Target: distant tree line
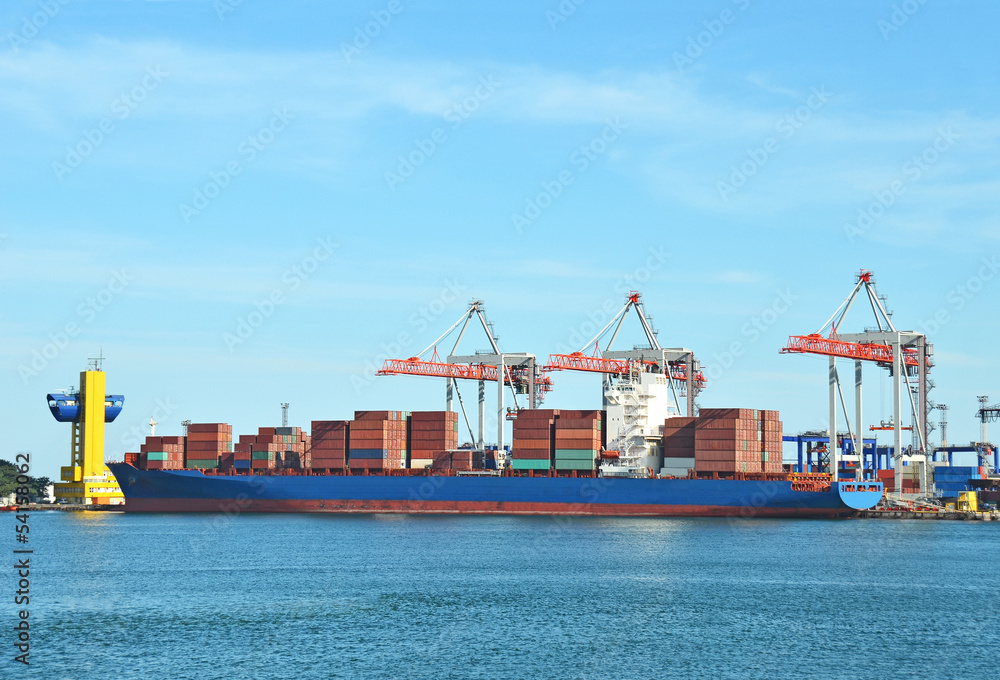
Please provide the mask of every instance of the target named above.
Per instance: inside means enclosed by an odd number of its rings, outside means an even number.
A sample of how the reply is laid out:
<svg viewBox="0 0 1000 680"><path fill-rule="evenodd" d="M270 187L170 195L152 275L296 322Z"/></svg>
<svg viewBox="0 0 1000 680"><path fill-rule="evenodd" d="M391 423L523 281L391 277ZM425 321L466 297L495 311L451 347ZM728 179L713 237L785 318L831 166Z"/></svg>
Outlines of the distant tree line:
<svg viewBox="0 0 1000 680"><path fill-rule="evenodd" d="M7 496L13 493L18 485L17 481L18 473L17 469L13 463L4 459L0 459L0 496ZM29 481L27 485L31 491L32 495L42 496L45 495L45 488L49 485L53 483L48 477L34 477L28 476Z"/></svg>

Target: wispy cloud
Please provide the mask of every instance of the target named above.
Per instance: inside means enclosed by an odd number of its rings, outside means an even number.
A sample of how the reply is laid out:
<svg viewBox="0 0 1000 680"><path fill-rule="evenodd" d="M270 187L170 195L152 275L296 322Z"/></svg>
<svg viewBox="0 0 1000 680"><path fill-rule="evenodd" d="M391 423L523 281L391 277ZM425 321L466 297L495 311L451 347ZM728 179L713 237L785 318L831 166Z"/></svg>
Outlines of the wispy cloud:
<svg viewBox="0 0 1000 680"><path fill-rule="evenodd" d="M932 205L938 210L994 210L999 193L996 154L1000 140L1000 117L977 116L961 111L871 111L850 92L838 93L790 138L782 137L779 121L795 112L809 92L776 84L759 72L745 77L752 85L780 97L780 101L753 102L707 88L704 82L675 72L619 69L582 72L500 62L397 61L371 58L347 64L337 51L290 52L213 49L167 41L129 42L100 38L68 48L37 41L17 55L0 55L0 117L8 127L69 142L77 138L82 125L92 125L108 112L111 100L132 88L148 66L159 66L171 76L134 114L158 133L143 137L144 152L119 158L119 163L143 163L145 168L175 167L179 157L196 157L198 169L215 161L202 159L206 139L214 141L225 131L236 145L242 133L260 126L260 116L280 102L294 112L302 138L287 137L297 156L285 165L288 172L349 173L349 162L370 147L387 114L437 119L487 73L503 84L477 115L477 125L531 125L540 131L552 125L599 125L611 116L629 120L629 135L607 161L652 193L678 203L717 213L775 213L794 207L838 204L863 206L872 193L899 176L902 164L932 141L941 126L952 126L961 137L946 159L935 165L900 203L900 211L909 206L921 219ZM753 186L722 202L716 186L772 136L779 146L753 179ZM829 216L838 227L851 214ZM55 158L64 142L55 142L51 152ZM37 155L37 144L24 149Z"/></svg>

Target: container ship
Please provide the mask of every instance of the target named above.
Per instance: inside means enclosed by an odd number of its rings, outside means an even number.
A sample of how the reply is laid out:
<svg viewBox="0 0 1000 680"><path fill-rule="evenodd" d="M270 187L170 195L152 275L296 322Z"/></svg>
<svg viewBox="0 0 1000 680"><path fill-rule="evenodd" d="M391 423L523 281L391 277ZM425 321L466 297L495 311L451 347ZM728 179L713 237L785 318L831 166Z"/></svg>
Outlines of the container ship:
<svg viewBox="0 0 1000 680"><path fill-rule="evenodd" d="M256 435L240 435L234 443L231 425L216 423L189 424L185 436L148 438L140 450L109 466L122 489L126 512L285 512L481 514L615 516L846 517L877 504L884 495L880 481L837 481L827 474L789 474L782 464L782 425L778 412L745 408L701 409L697 417L682 416L669 379L661 373L638 369L605 382L604 409L589 411L530 408L513 411L513 440L510 447L458 447L458 414L452 411L357 411L351 420L314 421L308 433L297 427L260 428Z"/></svg>

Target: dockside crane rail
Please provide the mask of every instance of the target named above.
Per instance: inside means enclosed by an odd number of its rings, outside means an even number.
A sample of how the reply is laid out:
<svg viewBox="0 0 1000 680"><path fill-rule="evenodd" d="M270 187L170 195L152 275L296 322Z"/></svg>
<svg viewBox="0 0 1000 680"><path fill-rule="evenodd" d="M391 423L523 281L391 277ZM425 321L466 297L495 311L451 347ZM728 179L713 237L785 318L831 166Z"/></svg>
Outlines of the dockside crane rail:
<svg viewBox="0 0 1000 680"><path fill-rule="evenodd" d="M902 442L902 390L905 382L913 419L913 428L919 439L919 455L926 455L930 404L926 394L932 385L926 375L933 365L931 358L934 349L926 341L925 335L911 331L898 331L885 305L885 297L878 294L873 273L863 268L856 277L854 288L833 314L815 333L791 337L781 353L815 354L829 357L830 431L836 430L838 396L855 452L862 425L862 362L872 362L889 370L893 378L894 393L891 426L894 432L894 454L896 461L896 488L901 489L903 447ZM848 415L836 365L837 358L853 359L855 363L855 420L853 429ZM876 326L859 333L842 333L844 320L857 300L867 298ZM831 446L831 472L836 482L838 461L836 447ZM916 388L919 408L910 385L910 377L918 377ZM926 465L920 487L926 491Z"/></svg>
<svg viewBox="0 0 1000 680"><path fill-rule="evenodd" d="M551 379L540 375L534 355L527 353L506 353L501 350L491 324L487 321L482 301L474 298L464 314L443 333L417 355L404 359L387 359L376 375L411 375L446 378L446 410L452 410L456 393L471 436L475 437L455 380L474 380L479 382L479 416L477 446L481 451L485 445L485 382L498 382L497 436L499 450L503 450L505 410L504 405L504 387L510 387L516 408L518 394L527 394L528 408L533 408L552 387ZM468 355L457 355L461 343L473 320L478 320L489 342L489 351ZM457 329L458 334L450 353L442 362L436 347Z"/></svg>
<svg viewBox="0 0 1000 680"><path fill-rule="evenodd" d="M692 351L685 348L666 348L662 347L646 313L639 292L631 291L623 307L579 351L568 354L552 353L542 371L570 370L600 373L605 374L605 382L612 376L627 376L639 371L661 373L666 377L676 408L680 411L677 384L681 385L683 394L687 397L687 414L693 414L695 397L707 384L704 374L700 369ZM633 309L636 313L648 343L648 348L618 351L612 349L626 318ZM600 349L600 341L614 327L602 353Z"/></svg>

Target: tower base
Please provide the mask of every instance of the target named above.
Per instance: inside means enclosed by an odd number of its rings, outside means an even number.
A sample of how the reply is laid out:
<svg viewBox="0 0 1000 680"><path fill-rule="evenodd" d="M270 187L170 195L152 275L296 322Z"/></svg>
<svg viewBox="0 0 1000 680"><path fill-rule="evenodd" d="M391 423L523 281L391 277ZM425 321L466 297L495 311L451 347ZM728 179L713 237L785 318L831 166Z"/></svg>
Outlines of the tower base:
<svg viewBox="0 0 1000 680"><path fill-rule="evenodd" d="M68 481L54 484L56 501L64 501L71 504L86 505L124 505L124 496L116 479L106 465L102 469L102 476L86 477L78 481Z"/></svg>

